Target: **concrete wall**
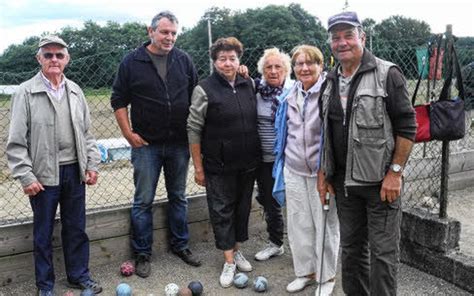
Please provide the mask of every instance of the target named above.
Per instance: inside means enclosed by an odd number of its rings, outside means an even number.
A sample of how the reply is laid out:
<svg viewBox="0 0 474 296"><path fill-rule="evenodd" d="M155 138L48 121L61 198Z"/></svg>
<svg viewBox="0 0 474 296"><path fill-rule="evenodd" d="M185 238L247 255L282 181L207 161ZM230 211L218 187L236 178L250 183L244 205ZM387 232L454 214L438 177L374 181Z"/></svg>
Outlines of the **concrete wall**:
<svg viewBox="0 0 474 296"><path fill-rule="evenodd" d="M401 230L401 261L420 270L426 272L450 282L470 292L474 293L474 258L463 254L459 252L459 243L461 228L460 222L450 218L441 219L436 216L428 214L424 211L420 211L415 209L404 211L403 216Z"/></svg>
<svg viewBox="0 0 474 296"><path fill-rule="evenodd" d="M130 228L130 207L90 213L87 218L87 230L90 240L90 266L92 267L114 262L121 262L130 258L129 232ZM32 246L32 223L17 225L11 225L0 228L0 278L0 287L27 280L34 276ZM209 221L206 197L204 195L189 197L188 218L191 241L214 241L213 232ZM167 251L167 231L165 217L167 201L163 200L154 204L153 214L154 222L154 242L153 249L156 253ZM55 270L64 270L64 264L60 241L61 224L57 221L53 236ZM255 202L251 210L250 225L250 231L264 230L261 215L261 211Z"/></svg>

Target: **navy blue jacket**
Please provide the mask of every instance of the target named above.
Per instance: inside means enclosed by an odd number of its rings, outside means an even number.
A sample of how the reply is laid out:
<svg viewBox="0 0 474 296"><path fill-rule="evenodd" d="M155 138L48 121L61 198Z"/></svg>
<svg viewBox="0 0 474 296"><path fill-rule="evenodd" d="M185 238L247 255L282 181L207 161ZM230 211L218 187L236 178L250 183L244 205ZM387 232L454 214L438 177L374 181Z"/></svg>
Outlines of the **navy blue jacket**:
<svg viewBox="0 0 474 296"><path fill-rule="evenodd" d="M187 144L187 137L186 124L192 92L198 81L197 72L190 56L182 50L174 48L168 53L166 82L159 76L156 68L146 51L146 46L151 42L147 42L126 56L120 64L113 86L111 98L111 104L114 111L131 105L130 114L133 131L138 134L148 142L154 144L174 143L181 144Z"/></svg>

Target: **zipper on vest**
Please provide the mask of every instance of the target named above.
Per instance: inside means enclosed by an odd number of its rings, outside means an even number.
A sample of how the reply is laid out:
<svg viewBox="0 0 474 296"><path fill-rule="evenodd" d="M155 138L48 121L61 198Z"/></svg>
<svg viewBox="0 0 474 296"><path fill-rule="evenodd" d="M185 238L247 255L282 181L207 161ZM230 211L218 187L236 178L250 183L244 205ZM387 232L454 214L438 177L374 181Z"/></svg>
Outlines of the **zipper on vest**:
<svg viewBox="0 0 474 296"><path fill-rule="evenodd" d="M245 115L244 117L242 106L240 101L238 95L236 95L237 92L234 86L232 86L232 90L234 94L234 98L235 98L239 107L241 118L241 122L243 127L245 128L247 125L245 121ZM247 139L245 135L244 137L244 146L246 150L247 148Z"/></svg>

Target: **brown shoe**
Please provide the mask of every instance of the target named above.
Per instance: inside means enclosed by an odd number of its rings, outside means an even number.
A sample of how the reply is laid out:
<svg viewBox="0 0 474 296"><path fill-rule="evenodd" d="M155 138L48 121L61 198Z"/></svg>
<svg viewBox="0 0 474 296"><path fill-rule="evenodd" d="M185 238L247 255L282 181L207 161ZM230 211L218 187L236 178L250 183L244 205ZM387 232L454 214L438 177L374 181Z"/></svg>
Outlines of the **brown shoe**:
<svg viewBox="0 0 474 296"><path fill-rule="evenodd" d="M183 261L189 265L194 266L196 267L201 266L201 261L195 256L192 253L189 249L183 249L185 250L178 251L174 251L172 252L183 260Z"/></svg>

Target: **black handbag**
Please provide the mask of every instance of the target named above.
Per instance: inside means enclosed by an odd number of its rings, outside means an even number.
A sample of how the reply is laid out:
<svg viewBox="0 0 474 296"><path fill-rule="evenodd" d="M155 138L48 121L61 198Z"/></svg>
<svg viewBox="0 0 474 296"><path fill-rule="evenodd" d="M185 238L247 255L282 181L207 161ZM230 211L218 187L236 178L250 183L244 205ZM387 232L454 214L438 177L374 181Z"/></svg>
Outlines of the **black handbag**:
<svg viewBox="0 0 474 296"><path fill-rule="evenodd" d="M432 102L430 106L430 124L431 136L433 140L448 141L458 140L464 137L465 133L465 119L464 96L464 91L460 67L455 49L453 43L450 43L449 50L451 53L453 65L448 65L448 73L445 81L438 101ZM452 98L448 97L449 88L451 87L453 72L453 67L455 69L459 92L459 96Z"/></svg>
<svg viewBox="0 0 474 296"><path fill-rule="evenodd" d="M447 65L448 73L438 100L422 105L414 106L416 112L417 124L417 130L415 142L424 142L433 140L448 141L458 140L464 137L465 133L464 91L462 83L462 78L459 64L454 46L450 41L448 50L452 57L452 65ZM452 83L453 67L456 71L457 83L459 92L459 96L452 98L448 97L448 93ZM421 72L412 98L412 103L414 105L422 74Z"/></svg>

